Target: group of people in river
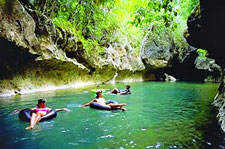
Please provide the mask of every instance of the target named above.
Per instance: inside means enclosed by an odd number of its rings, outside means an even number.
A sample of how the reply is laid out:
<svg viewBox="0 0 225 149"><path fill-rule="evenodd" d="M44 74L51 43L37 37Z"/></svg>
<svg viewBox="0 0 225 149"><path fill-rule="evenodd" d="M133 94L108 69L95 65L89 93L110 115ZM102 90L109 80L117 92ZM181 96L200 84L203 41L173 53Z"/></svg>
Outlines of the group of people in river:
<svg viewBox="0 0 225 149"><path fill-rule="evenodd" d="M114 94L118 94L122 95L131 94L130 87L130 85L126 85L126 88L122 90L117 89L119 88L115 88L109 93Z"/></svg>
<svg viewBox="0 0 225 149"><path fill-rule="evenodd" d="M116 103L111 103L110 101L108 104L104 98L103 99L102 92L96 92L96 97L89 102L82 105L81 107L89 106L94 102L96 102L104 106L106 106L112 109L113 110L121 109L122 111L126 111L127 109L123 107L123 106L127 105L124 103L120 103L122 104Z"/></svg>
<svg viewBox="0 0 225 149"><path fill-rule="evenodd" d="M96 87L96 90L92 90L92 92L101 92L102 93L108 91L107 94L113 94L124 95L131 94L130 87L130 85L126 85L125 89L121 90L117 89L119 88L114 88L114 89L110 91L107 89L101 89L99 85Z"/></svg>
<svg viewBox="0 0 225 149"><path fill-rule="evenodd" d="M51 110L51 108L46 107L46 99L39 99L38 102L37 107L30 109L31 112L29 113L30 115L30 123L28 127L25 128L29 130L30 130L34 128L34 127L42 118L44 116L50 112ZM123 107L127 104L123 103L111 102L107 102L103 97L102 92L104 91L99 87L101 86L97 86L96 93L96 97L90 101L80 106L80 107L84 107L89 106L93 103L97 103L103 106L107 107L112 110L119 110L126 111L127 109ZM126 87L124 90L120 90L116 88L115 88L111 91L108 93L115 94L121 94L119 95L131 94L130 87L129 85L126 85ZM58 109L54 109L55 112L62 111L64 111L69 112L70 110L66 108L62 108ZM13 112L14 114L20 112L20 110L14 110Z"/></svg>

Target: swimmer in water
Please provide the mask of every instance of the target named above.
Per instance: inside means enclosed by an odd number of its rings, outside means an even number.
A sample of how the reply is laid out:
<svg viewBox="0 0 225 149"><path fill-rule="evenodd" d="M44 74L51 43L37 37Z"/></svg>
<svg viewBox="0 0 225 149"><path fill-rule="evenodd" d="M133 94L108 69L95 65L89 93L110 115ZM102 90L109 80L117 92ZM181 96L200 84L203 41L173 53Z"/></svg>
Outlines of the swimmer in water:
<svg viewBox="0 0 225 149"><path fill-rule="evenodd" d="M27 127L25 128L29 130L34 128L35 125L41 120L42 116L43 116L50 112L51 110L50 108L46 107L46 99L39 99L38 102L37 107L30 109L32 110L31 114L32 112L30 120L30 125ZM66 108L62 108L58 109L55 109L56 112L60 111L64 111L69 112L70 110ZM14 114L20 111L21 110L14 110L12 113Z"/></svg>

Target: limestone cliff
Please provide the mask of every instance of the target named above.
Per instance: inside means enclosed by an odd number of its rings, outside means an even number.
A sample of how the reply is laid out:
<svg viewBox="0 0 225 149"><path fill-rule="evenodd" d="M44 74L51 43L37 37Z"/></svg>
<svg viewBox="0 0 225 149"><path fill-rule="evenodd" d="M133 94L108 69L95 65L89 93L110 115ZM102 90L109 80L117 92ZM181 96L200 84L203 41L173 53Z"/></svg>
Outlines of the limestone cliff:
<svg viewBox="0 0 225 149"><path fill-rule="evenodd" d="M221 76L221 72L219 67L214 60L206 57L201 58L194 47L189 46L185 39L181 37L180 41L176 41L172 32L168 30L162 32L157 31L156 27L148 32L144 39L142 44L141 55L142 60L146 68L145 71L145 78L151 80L151 75L156 74L155 78L162 81L166 79L166 75L163 73L167 73L182 81L193 81L208 82L206 81L218 82L218 80ZM151 73L156 72L158 73Z"/></svg>
<svg viewBox="0 0 225 149"><path fill-rule="evenodd" d="M191 15L188 20L188 31L185 35L188 42L192 45L198 48L202 48L207 49L208 53L209 51L209 56L215 59L217 64L221 67L222 72L222 76L221 83L219 87L217 96L215 98L214 105L218 107L219 109L219 115L218 113L219 120L221 124L222 129L225 131L225 109L224 111L225 102L224 71L225 62L224 49L225 44L224 40L225 30L224 25L225 27L225 22L222 18L224 17L225 11L223 7L224 7L224 2L221 0L210 1L200 0L200 3L195 9Z"/></svg>
<svg viewBox="0 0 225 149"><path fill-rule="evenodd" d="M134 46L124 38L124 42L113 42L101 41L103 51L99 53L95 50L89 52L84 49L84 45L69 31L66 31L61 28L56 28L48 14L52 12L48 8L48 4L53 6L54 2L46 0L42 2L41 0L36 0L37 5L30 5L30 1L20 0L1 0L0 3L0 68L0 94L9 91L9 94L19 94L26 90L34 90L43 87L50 88L50 86L59 86L63 85L76 86L81 82L92 83L104 83L111 82L114 77L116 81L166 80L165 74L172 75L181 80L189 80L194 81L188 78L194 71L195 81L203 80L209 76L215 76L214 72L217 71L217 66L211 61L196 60L197 55L193 52L194 48L189 46L184 39L177 41L173 38L173 34L167 31L163 32L159 32L153 29L147 33L144 39L139 53L134 53ZM199 64L207 64L200 69L207 69L200 72L198 68Z"/></svg>
<svg viewBox="0 0 225 149"><path fill-rule="evenodd" d="M121 81L125 78L138 80L142 80L142 75L140 72L145 68L139 56L134 56L130 51L132 51L132 46L128 43L125 45L116 45L115 43L106 47L103 53L87 53L78 43L74 43L71 36L67 33L64 38L63 42L58 39L56 29L46 16L38 13L33 9L26 5L25 7L17 0L10 0L6 1L1 1L0 6L0 41L1 45L0 68L1 72L0 79L1 92L5 92L7 89L11 90L13 89L17 93L24 89L32 89L48 85L53 85L76 84L76 82L83 82L104 83L111 80L114 76L116 72L119 74L116 80Z"/></svg>

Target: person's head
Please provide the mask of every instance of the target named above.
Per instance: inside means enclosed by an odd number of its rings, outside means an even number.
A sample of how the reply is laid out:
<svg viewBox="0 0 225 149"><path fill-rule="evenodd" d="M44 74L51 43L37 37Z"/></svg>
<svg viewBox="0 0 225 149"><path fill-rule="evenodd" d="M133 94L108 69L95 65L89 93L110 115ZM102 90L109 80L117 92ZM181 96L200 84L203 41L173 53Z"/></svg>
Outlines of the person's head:
<svg viewBox="0 0 225 149"><path fill-rule="evenodd" d="M100 89L100 86L99 85L95 88Z"/></svg>
<svg viewBox="0 0 225 149"><path fill-rule="evenodd" d="M100 92L96 92L96 98L98 98L102 97L102 93Z"/></svg>
<svg viewBox="0 0 225 149"><path fill-rule="evenodd" d="M37 107L40 108L44 108L45 107L46 99L39 99L38 102Z"/></svg>
<svg viewBox="0 0 225 149"><path fill-rule="evenodd" d="M130 85L126 85L126 89L130 89Z"/></svg>

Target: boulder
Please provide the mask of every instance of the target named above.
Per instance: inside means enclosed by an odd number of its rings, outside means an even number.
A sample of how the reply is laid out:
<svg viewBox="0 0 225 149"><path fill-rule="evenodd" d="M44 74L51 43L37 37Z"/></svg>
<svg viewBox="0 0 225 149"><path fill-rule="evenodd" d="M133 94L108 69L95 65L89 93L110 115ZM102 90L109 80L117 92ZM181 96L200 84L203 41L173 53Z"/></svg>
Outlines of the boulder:
<svg viewBox="0 0 225 149"><path fill-rule="evenodd" d="M166 76L165 81L172 82L176 82L176 78L172 76L165 73L164 72L165 78Z"/></svg>

